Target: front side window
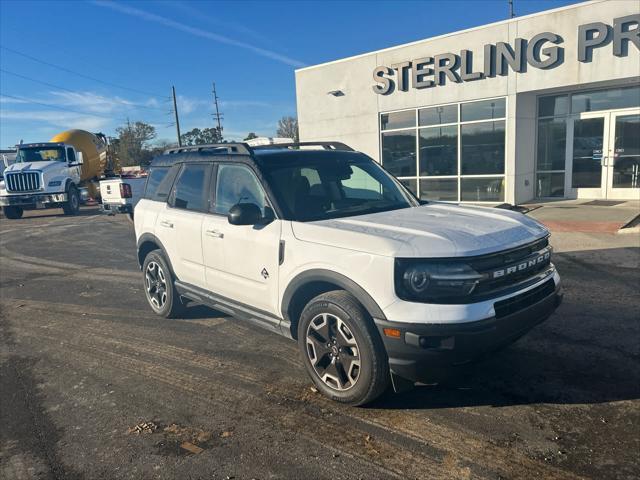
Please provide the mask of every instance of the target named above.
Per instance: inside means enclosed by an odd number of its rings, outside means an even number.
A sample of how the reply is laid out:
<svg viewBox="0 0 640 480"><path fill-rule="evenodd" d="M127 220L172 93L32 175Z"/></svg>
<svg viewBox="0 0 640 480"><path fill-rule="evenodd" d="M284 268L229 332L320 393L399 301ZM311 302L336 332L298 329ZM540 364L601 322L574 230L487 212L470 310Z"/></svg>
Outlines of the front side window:
<svg viewBox="0 0 640 480"><path fill-rule="evenodd" d="M208 207L206 199L207 188L209 175L210 165L204 164L184 164L172 192L170 203L174 207L188 210L199 211L205 211Z"/></svg>
<svg viewBox="0 0 640 480"><path fill-rule="evenodd" d="M347 158L340 156L319 158L310 156L306 158L296 158L291 163L266 165L263 169L286 219L298 221L310 221L359 215L410 207L416 205L415 200L410 197L401 186L376 163L366 157L358 158ZM311 183L310 178L319 178L319 183Z"/></svg>
<svg viewBox="0 0 640 480"><path fill-rule="evenodd" d="M76 158L75 153L73 148L67 148L67 156L69 163L74 163L76 162Z"/></svg>
<svg viewBox="0 0 640 480"><path fill-rule="evenodd" d="M227 215L231 207L239 203L251 203L257 205L263 212L267 206L266 196L263 189L255 175L248 167L241 165L221 164L218 168L216 183L214 212L223 215Z"/></svg>

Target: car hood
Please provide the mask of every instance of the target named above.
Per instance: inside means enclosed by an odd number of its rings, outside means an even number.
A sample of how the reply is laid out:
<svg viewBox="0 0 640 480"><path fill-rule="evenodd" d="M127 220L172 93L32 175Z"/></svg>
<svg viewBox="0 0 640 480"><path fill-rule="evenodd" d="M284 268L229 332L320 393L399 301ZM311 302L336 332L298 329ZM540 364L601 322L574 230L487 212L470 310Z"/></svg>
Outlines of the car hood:
<svg viewBox="0 0 640 480"><path fill-rule="evenodd" d="M401 257L452 257L482 255L516 247L546 236L549 232L544 226L523 214L503 209L434 203L421 206L366 215L304 223L292 222L293 234L300 240L381 255Z"/></svg>
<svg viewBox="0 0 640 480"><path fill-rule="evenodd" d="M5 173L12 172L42 171L49 170L53 168L66 166L63 162L47 161L39 161L37 162L20 162L11 164L5 171Z"/></svg>

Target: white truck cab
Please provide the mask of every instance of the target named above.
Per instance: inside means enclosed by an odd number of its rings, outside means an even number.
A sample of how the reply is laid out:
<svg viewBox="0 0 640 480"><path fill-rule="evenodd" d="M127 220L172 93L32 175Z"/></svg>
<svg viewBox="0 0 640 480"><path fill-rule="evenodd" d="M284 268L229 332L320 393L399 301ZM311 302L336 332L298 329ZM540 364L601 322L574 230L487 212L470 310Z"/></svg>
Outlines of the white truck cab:
<svg viewBox="0 0 640 480"><path fill-rule="evenodd" d="M62 207L66 215L73 215L78 213L80 204L80 195L78 186L81 178L81 166L83 162L83 154L70 145L62 143L33 143L18 145L15 162L5 168L3 173L4 177L0 184L0 204L6 217L10 219L20 218L25 209L58 207Z"/></svg>
<svg viewBox="0 0 640 480"><path fill-rule="evenodd" d="M297 341L305 367L319 391L337 401L357 405L372 401L392 383L396 391L411 383L437 383L457 365L464 364L512 342L549 317L562 300L560 278L552 263L548 229L529 217L509 210L418 201L404 186L370 158L339 143L304 143L254 147L239 143L173 149L152 161L144 195L136 207L135 224L138 256L148 303L157 314L167 317L178 316L188 300L240 317Z"/></svg>

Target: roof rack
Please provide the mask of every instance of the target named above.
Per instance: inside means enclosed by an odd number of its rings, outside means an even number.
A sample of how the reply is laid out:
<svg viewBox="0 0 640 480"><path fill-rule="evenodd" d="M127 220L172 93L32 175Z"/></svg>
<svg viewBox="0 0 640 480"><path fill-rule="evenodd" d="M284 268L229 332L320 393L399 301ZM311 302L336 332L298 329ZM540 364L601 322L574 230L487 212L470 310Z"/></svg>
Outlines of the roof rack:
<svg viewBox="0 0 640 480"><path fill-rule="evenodd" d="M276 149L299 149L300 147L313 146L317 146L321 147L325 150L353 151L353 149L345 144L340 142L331 142L323 141L313 142L308 142L279 143L249 147L253 150Z"/></svg>
<svg viewBox="0 0 640 480"><path fill-rule="evenodd" d="M163 153L168 154L173 154L185 152L202 152L204 151L214 153L234 154L243 155L252 155L252 149L246 143L222 143L220 144L210 144L187 146L172 148L168 149ZM216 152L217 149L221 152Z"/></svg>

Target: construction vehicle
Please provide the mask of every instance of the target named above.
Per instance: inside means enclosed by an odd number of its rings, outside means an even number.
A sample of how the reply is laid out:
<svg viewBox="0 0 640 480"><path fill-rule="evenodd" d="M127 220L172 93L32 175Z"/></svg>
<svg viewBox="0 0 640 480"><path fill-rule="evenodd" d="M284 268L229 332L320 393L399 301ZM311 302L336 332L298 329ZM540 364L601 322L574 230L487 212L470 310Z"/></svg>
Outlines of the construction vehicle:
<svg viewBox="0 0 640 480"><path fill-rule="evenodd" d="M51 208L62 207L65 215L78 215L81 201L99 196L98 182L102 178L113 176L119 172L119 165L106 136L100 133L92 133L82 130L68 130L54 136L48 143L17 144L16 161L4 170L4 179L0 183L0 205L6 218L17 219L22 217L24 210L39 208Z"/></svg>

